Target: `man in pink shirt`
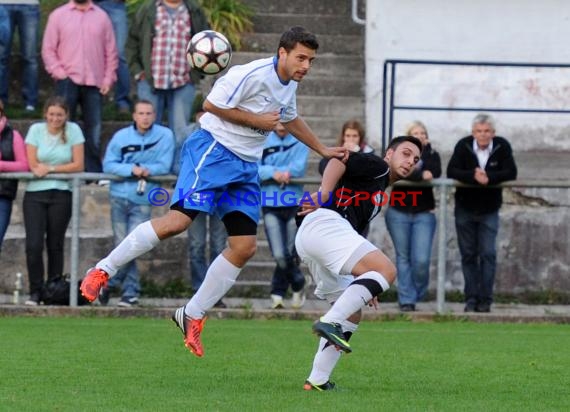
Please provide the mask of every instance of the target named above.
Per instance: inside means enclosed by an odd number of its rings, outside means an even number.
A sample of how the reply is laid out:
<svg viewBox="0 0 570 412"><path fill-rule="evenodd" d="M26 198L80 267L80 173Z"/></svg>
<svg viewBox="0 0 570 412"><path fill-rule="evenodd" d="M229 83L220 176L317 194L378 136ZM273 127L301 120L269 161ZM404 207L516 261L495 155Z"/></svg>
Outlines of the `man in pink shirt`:
<svg viewBox="0 0 570 412"><path fill-rule="evenodd" d="M116 71L118 64L118 57L112 24L107 14L89 0L74 0L57 8L49 15L43 39L42 56L46 70L56 80L56 94L64 97L69 105L71 120L75 120L77 104L81 106L85 139L85 163L87 172L102 172L100 152L101 115L103 96L109 92L116 79Z"/></svg>

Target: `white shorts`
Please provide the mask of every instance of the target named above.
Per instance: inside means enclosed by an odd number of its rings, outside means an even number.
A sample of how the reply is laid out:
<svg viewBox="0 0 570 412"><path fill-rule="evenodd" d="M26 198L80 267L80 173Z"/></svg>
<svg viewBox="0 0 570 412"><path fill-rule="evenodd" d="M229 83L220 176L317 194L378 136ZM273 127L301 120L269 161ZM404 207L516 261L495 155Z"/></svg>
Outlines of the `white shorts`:
<svg viewBox="0 0 570 412"><path fill-rule="evenodd" d="M298 230L295 241L296 250L299 256L308 267L316 283L315 296L333 303L354 279L350 271L360 259L367 254L378 249L365 238L357 233L348 221L332 210L320 208L306 216Z"/></svg>

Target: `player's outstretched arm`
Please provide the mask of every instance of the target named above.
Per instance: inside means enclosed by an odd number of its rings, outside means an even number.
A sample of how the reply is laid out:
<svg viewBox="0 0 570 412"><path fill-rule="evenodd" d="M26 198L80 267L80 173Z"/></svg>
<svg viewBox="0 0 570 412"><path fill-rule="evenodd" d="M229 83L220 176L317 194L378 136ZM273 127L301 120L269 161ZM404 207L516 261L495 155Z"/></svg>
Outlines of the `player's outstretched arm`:
<svg viewBox="0 0 570 412"><path fill-rule="evenodd" d="M280 119L279 112L274 112L259 114L248 112L237 108L225 109L218 107L206 99L203 104L203 109L207 112L209 112L217 116L226 121L243 126L258 129L270 131L275 128Z"/></svg>
<svg viewBox="0 0 570 412"><path fill-rule="evenodd" d="M288 131L290 133L324 158L338 158L345 162L348 157L348 150L343 147L328 147L324 146L301 117L297 117L293 120L283 124Z"/></svg>
<svg viewBox="0 0 570 412"><path fill-rule="evenodd" d="M332 158L328 163L324 171L319 191L311 194L312 202L305 202L300 205L302 210L297 214L301 216L308 214L317 209L320 205L329 201L329 196L334 190L339 180L344 174L346 170L346 165L339 159Z"/></svg>

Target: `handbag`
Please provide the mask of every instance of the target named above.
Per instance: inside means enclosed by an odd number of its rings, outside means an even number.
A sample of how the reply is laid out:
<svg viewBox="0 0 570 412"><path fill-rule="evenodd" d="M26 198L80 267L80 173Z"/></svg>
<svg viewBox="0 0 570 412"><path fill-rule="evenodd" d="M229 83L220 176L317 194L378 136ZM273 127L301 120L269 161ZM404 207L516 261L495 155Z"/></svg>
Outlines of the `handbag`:
<svg viewBox="0 0 570 412"><path fill-rule="evenodd" d="M64 275L60 275L53 277L46 282L42 290L41 299L45 305L69 305L70 295L70 277L68 273ZM79 290L80 282L79 280L77 287L78 291L78 305L84 305L89 303L81 294Z"/></svg>

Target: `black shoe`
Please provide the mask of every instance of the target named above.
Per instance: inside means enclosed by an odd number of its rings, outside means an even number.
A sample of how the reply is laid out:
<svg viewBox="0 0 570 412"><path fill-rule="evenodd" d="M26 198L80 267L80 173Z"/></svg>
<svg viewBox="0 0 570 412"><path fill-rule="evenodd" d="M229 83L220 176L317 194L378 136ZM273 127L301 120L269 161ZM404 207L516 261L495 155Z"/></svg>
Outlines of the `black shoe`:
<svg viewBox="0 0 570 412"><path fill-rule="evenodd" d="M401 304L400 307L400 311L403 312L411 312L415 311L415 305L413 304Z"/></svg>
<svg viewBox="0 0 570 412"><path fill-rule="evenodd" d="M490 304L485 302L486 303L480 303L476 305L475 311L481 313L487 313L491 312L491 308L490 310L491 305Z"/></svg>
<svg viewBox="0 0 570 412"><path fill-rule="evenodd" d="M465 305L464 312L475 312L476 310L476 304L471 302L469 302Z"/></svg>
<svg viewBox="0 0 570 412"><path fill-rule="evenodd" d="M333 382L328 381L323 384L319 385L314 384L307 380L306 380L304 384L303 389L307 391L315 390L318 391L335 390L336 386Z"/></svg>
<svg viewBox="0 0 570 412"><path fill-rule="evenodd" d="M110 298L110 288L106 287L102 287L100 292L99 295L98 299L101 305L103 306L107 306L108 303Z"/></svg>
<svg viewBox="0 0 570 412"><path fill-rule="evenodd" d="M352 352L351 346L345 339L340 324L336 323L330 323L317 320L313 325L312 329L314 333L323 338L344 352L348 353Z"/></svg>
<svg viewBox="0 0 570 412"><path fill-rule="evenodd" d="M221 298L220 300L215 303L214 306L216 308L227 308L227 306L223 301Z"/></svg>

